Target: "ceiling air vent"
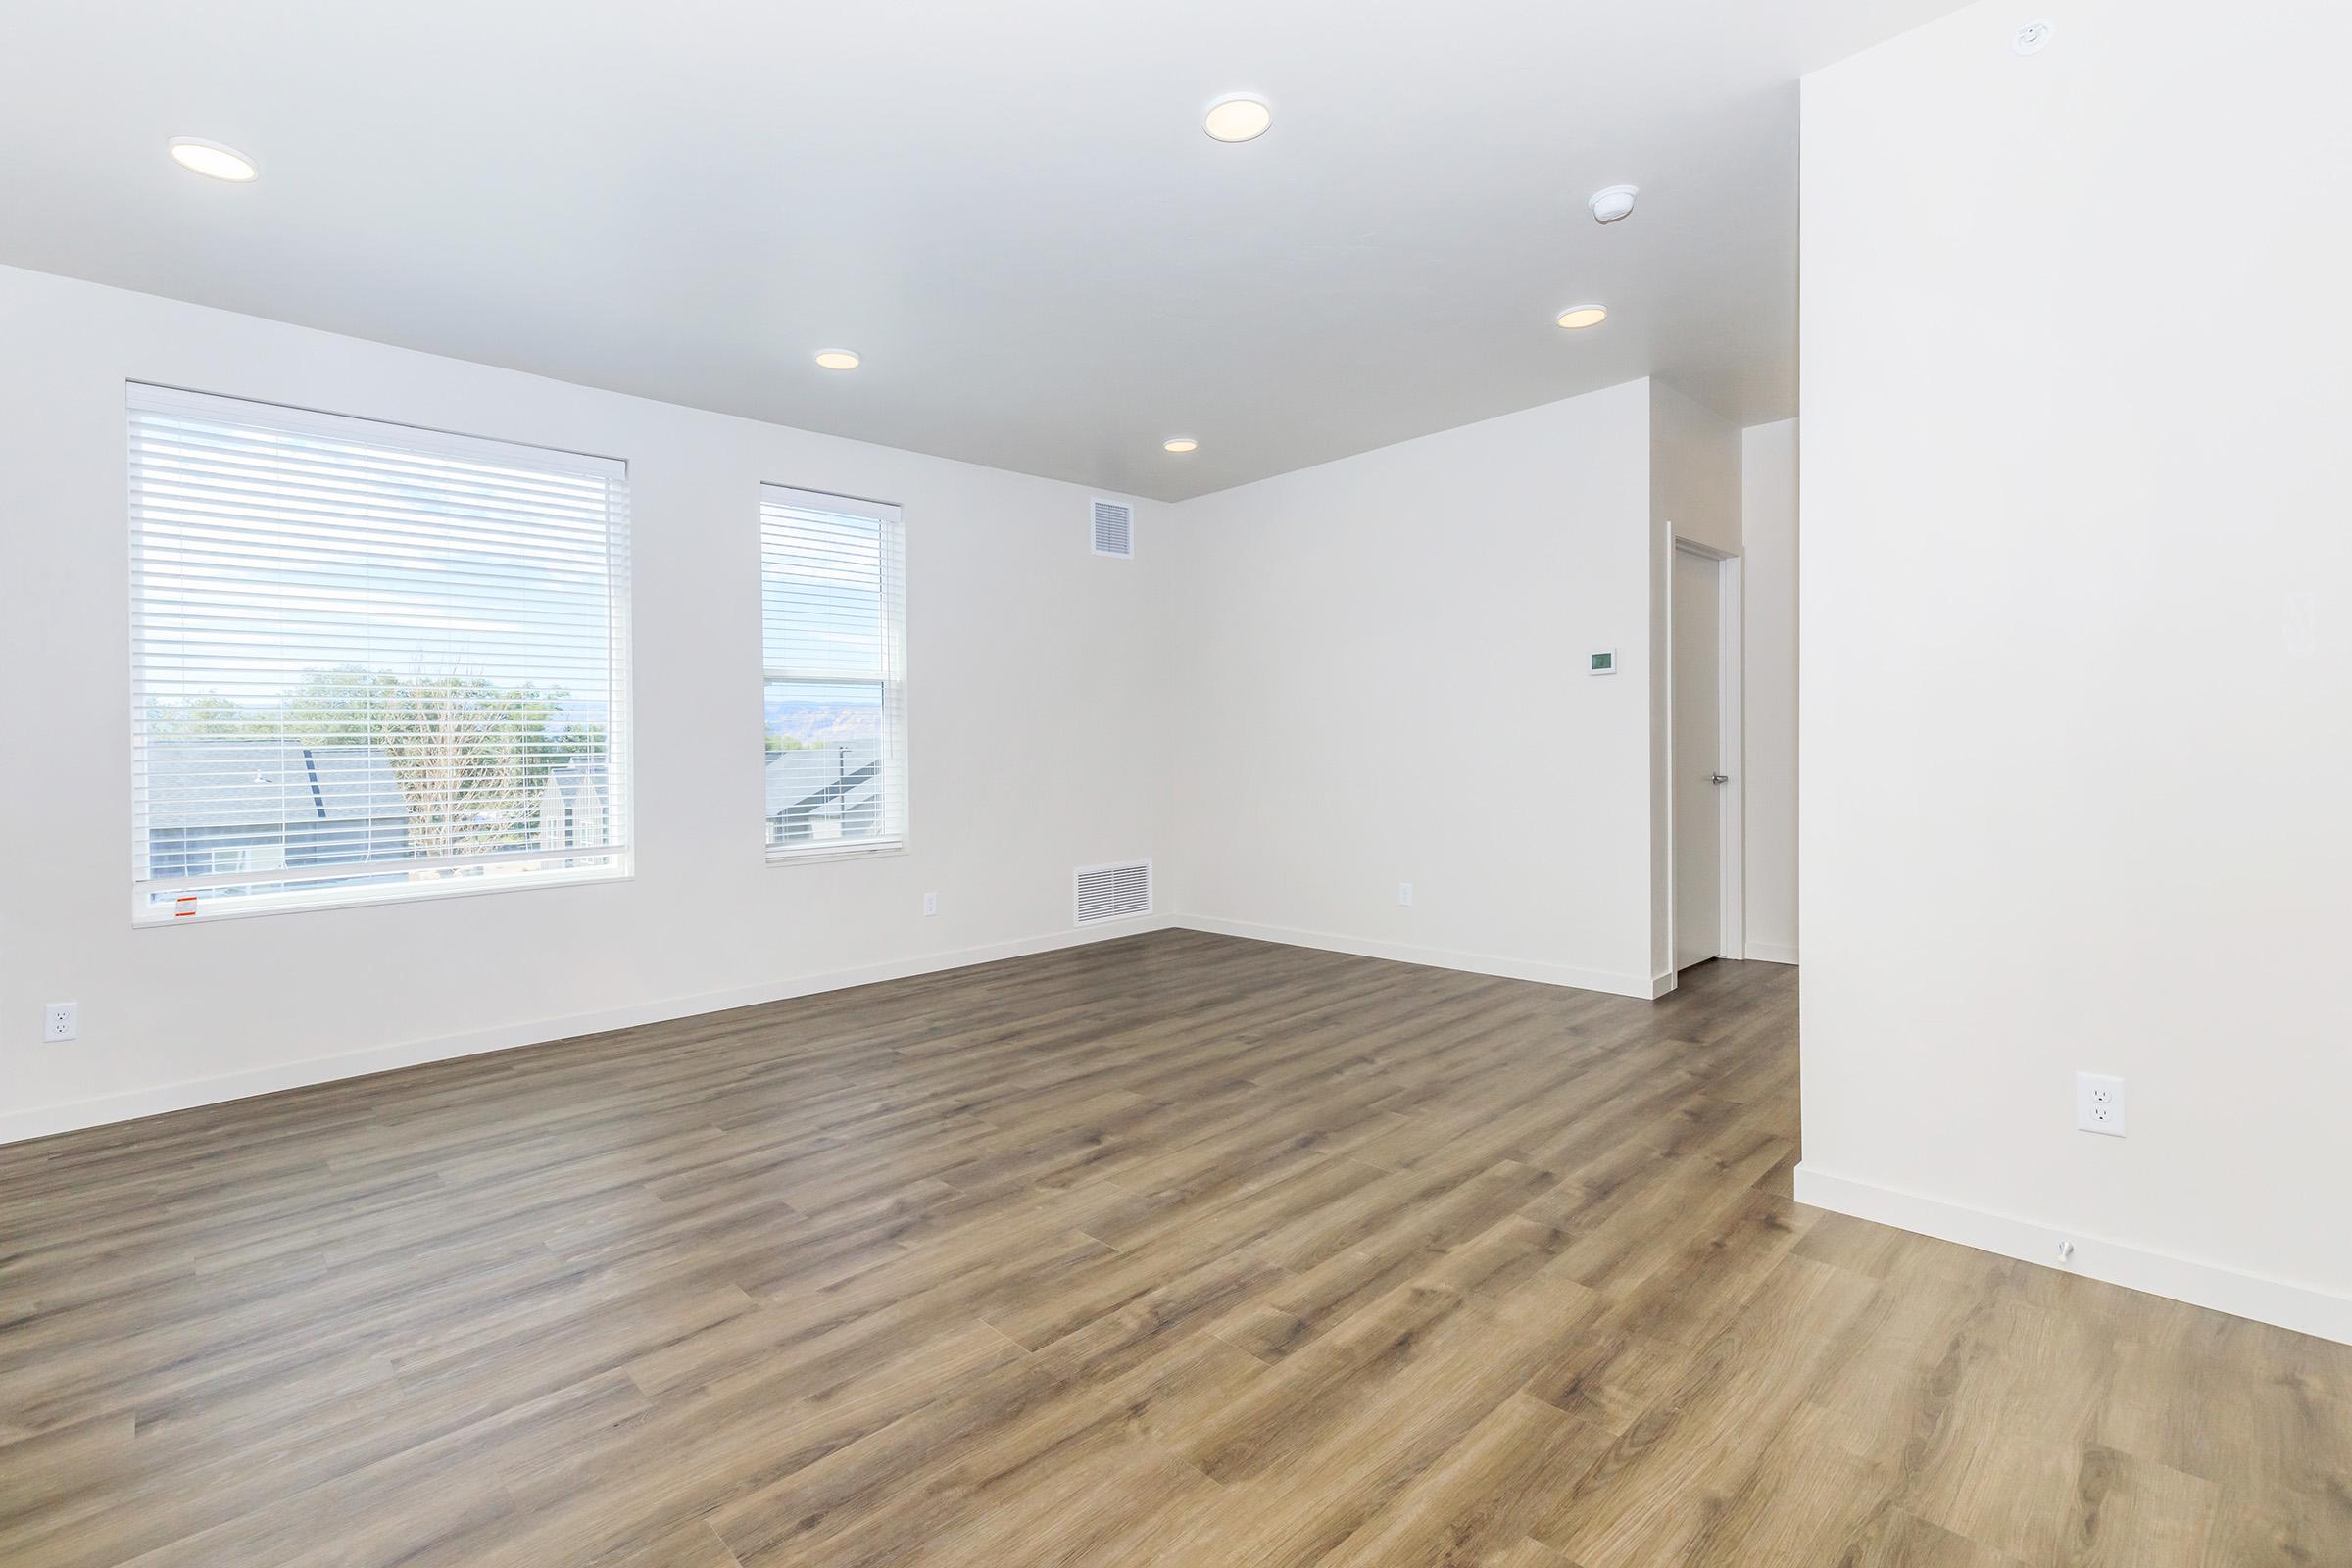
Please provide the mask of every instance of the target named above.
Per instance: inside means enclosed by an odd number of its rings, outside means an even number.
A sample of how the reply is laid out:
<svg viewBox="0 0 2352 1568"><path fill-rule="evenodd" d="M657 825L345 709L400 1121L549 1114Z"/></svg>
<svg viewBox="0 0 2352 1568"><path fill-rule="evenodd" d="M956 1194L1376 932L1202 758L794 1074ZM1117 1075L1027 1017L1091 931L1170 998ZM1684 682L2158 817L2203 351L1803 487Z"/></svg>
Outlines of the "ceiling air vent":
<svg viewBox="0 0 2352 1568"><path fill-rule="evenodd" d="M1092 504L1093 551L1096 555L1125 558L1133 557L1133 509L1129 503L1096 498Z"/></svg>
<svg viewBox="0 0 2352 1568"><path fill-rule="evenodd" d="M1152 908L1152 862L1144 860L1078 868L1075 874L1075 921L1080 926L1150 914Z"/></svg>

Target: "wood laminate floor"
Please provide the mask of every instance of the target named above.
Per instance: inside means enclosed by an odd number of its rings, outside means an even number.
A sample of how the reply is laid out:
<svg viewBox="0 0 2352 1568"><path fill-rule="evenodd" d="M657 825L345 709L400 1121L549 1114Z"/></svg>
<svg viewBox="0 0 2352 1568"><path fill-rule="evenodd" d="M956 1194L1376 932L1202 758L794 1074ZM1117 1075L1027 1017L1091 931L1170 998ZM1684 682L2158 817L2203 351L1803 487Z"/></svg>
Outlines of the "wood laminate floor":
<svg viewBox="0 0 2352 1568"><path fill-rule="evenodd" d="M1796 1145L1794 970L1714 963L1658 1004L1172 931L1098 947L423 1068L0 1150L0 1562L19 1568L122 1564L699 1568L889 1564L1662 1566L2352 1564L2352 1349L1816 1211L1788 1198Z"/></svg>

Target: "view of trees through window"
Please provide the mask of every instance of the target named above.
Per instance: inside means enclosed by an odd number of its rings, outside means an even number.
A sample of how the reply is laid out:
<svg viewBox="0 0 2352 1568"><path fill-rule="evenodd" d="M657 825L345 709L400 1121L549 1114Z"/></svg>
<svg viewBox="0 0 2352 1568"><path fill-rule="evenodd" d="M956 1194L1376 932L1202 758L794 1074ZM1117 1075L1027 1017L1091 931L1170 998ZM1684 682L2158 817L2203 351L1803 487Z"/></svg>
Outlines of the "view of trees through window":
<svg viewBox="0 0 2352 1568"><path fill-rule="evenodd" d="M566 710L564 689L499 685L481 677L418 675L347 667L307 673L279 705L241 704L216 692L157 702L151 710L147 733L152 741L241 739L276 741L300 748L368 750L379 755L397 783L407 821L406 843L410 856L430 858L541 845L547 811L559 808L547 791L551 773L569 764L604 760L607 727Z"/></svg>
<svg viewBox="0 0 2352 1568"><path fill-rule="evenodd" d="M257 896L282 904L626 872L627 506L625 466L616 461L135 385L129 395L132 549L134 910L143 918L187 918Z"/></svg>

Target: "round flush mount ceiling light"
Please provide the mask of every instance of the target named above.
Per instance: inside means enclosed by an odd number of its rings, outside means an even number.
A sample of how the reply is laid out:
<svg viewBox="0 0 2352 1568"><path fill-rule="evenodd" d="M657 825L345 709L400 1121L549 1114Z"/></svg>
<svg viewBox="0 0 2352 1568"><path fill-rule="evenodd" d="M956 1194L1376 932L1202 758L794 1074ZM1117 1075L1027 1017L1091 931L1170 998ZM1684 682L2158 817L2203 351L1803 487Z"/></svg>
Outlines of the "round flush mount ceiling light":
<svg viewBox="0 0 2352 1568"><path fill-rule="evenodd" d="M1560 314L1556 319L1559 327L1572 330L1587 328L1597 325L1607 318L1608 312L1605 306L1597 304L1586 304L1572 307Z"/></svg>
<svg viewBox="0 0 2352 1568"><path fill-rule="evenodd" d="M816 353L814 358L817 365L829 370L850 370L858 368L861 362L859 355L855 352L844 349L830 349Z"/></svg>
<svg viewBox="0 0 2352 1568"><path fill-rule="evenodd" d="M1589 200L1589 205L1596 221L1606 224L1620 220L1632 213L1640 187L1628 184L1609 186L1593 193Z"/></svg>
<svg viewBox="0 0 2352 1568"><path fill-rule="evenodd" d="M1172 454L1187 454L1196 451L1199 446L1198 439L1187 436L1168 438L1163 444L1163 450Z"/></svg>
<svg viewBox="0 0 2352 1568"><path fill-rule="evenodd" d="M1204 120L1204 129L1210 137L1221 142L1236 143L1251 140L1265 133L1271 122L1271 110L1262 100L1247 95L1231 95L1211 105Z"/></svg>
<svg viewBox="0 0 2352 1568"><path fill-rule="evenodd" d="M258 167L250 158L225 145L191 137L173 137L168 144L170 154L181 167L205 176L232 183L250 182L258 177Z"/></svg>

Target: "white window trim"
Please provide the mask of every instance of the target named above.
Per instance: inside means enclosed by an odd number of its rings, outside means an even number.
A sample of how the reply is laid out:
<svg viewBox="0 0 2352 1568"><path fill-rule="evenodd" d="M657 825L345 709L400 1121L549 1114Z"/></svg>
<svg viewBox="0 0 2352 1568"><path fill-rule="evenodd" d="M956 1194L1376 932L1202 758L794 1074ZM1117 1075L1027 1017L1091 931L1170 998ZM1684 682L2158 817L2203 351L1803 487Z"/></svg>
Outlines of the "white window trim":
<svg viewBox="0 0 2352 1568"><path fill-rule="evenodd" d="M416 884L406 888L390 884L325 890L300 895L271 894L252 895L207 909L198 916L180 917L167 907L158 914L134 914L133 927L140 930L164 929L175 925L210 925L231 920L275 917L341 909L428 903L456 899L503 895L522 891L602 886L635 881L633 856L617 857L617 867L603 866L558 869L510 882L486 879Z"/></svg>
<svg viewBox="0 0 2352 1568"><path fill-rule="evenodd" d="M831 861L866 859L905 856L911 850L908 836L903 835L893 840L860 843L845 847L833 843L802 848L766 847L766 862L770 867Z"/></svg>
<svg viewBox="0 0 2352 1568"><path fill-rule="evenodd" d="M912 847L911 754L906 649L906 572L903 512L896 504L774 483L761 484L762 504L772 499L822 513L876 521L882 531L886 599L895 581L895 604L887 606L884 628L884 668L878 676L845 675L838 671L811 671L762 664L762 700L768 681L856 684L872 681L884 687L886 756L896 755L900 831L892 836L843 844L835 842L783 847L767 842L764 808L760 817L761 845L766 865L779 866L879 858L907 855ZM760 570L765 569L763 539Z"/></svg>
<svg viewBox="0 0 2352 1568"><path fill-rule="evenodd" d="M572 472L627 482L629 467L626 460L520 441L460 433L388 419L329 413L294 406L136 381L125 383L130 407L152 412L176 412L211 417L260 419L272 427L357 441L382 440L385 431L395 431L408 449L461 458L534 463L552 471Z"/></svg>
<svg viewBox="0 0 2352 1568"><path fill-rule="evenodd" d="M390 431L405 450L596 476L619 486L607 535L612 564L608 643L612 673L612 707L607 718L607 764L623 785L610 804L614 843L575 855L542 851L515 851L423 862L358 862L343 868L311 868L312 874L235 874L157 882L140 878L134 854L130 905L133 929L208 924L232 919L628 881L635 877L635 673L633 652L633 548L627 460L133 380L125 384L127 413L179 413L364 443L384 443ZM162 888L180 887L201 895L207 887L248 885L258 880L297 882L436 870L464 870L525 859L593 859L597 864L559 867L514 878L450 879L256 894L215 904L190 916L153 899ZM131 741L134 760L145 743L136 697L142 550L135 513L130 526L130 627L133 685Z"/></svg>

